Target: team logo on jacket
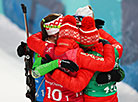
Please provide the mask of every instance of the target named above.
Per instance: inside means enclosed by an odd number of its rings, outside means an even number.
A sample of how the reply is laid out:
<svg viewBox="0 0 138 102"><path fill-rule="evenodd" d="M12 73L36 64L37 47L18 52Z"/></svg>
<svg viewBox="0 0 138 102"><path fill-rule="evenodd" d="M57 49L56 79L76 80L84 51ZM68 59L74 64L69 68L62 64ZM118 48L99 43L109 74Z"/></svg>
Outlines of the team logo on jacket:
<svg viewBox="0 0 138 102"><path fill-rule="evenodd" d="M52 47L49 47L47 51L46 49L47 54L49 52L51 52Z"/></svg>
<svg viewBox="0 0 138 102"><path fill-rule="evenodd" d="M96 56L92 54L85 53L81 52L80 54L87 56L89 56L94 59L97 60L104 61L104 58Z"/></svg>

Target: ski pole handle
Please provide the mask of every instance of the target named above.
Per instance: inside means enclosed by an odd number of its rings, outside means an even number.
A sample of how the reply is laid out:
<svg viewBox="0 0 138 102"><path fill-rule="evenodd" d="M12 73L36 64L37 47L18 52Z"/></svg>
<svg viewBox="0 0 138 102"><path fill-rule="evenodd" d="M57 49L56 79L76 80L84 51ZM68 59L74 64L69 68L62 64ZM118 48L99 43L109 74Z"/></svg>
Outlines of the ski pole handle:
<svg viewBox="0 0 138 102"><path fill-rule="evenodd" d="M21 5L23 12L23 13L27 13L26 6L23 4L21 4Z"/></svg>
<svg viewBox="0 0 138 102"><path fill-rule="evenodd" d="M23 4L21 4L22 10L24 14L25 27L27 35L27 39L29 37L29 33L28 28L26 15L27 11L26 6Z"/></svg>

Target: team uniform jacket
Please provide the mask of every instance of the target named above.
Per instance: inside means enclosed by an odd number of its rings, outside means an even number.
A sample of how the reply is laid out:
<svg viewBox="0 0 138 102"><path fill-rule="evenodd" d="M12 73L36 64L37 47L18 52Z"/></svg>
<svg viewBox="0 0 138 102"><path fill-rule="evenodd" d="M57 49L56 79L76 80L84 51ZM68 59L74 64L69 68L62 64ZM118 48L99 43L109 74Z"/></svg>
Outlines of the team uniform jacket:
<svg viewBox="0 0 138 102"><path fill-rule="evenodd" d="M99 29L100 38L101 37L104 39L108 40L111 44L111 45L117 49L119 54L119 58L121 58L123 51L123 46L117 41L109 34L102 29Z"/></svg>
<svg viewBox="0 0 138 102"><path fill-rule="evenodd" d="M96 71L103 71L101 72L108 71L109 71L113 69L115 61L114 50L112 46L108 45L108 44L104 46L104 58L95 56L91 54L87 54L83 52L75 42L74 40L68 39L60 39L56 42L59 43L65 43L62 45L60 45L55 47L55 44L51 43L50 44L45 42L40 39L42 39L42 35L41 32L38 33L29 37L27 41L27 43L30 49L31 49L42 56L43 57L45 57L45 54L49 54L51 57L51 58L55 59L59 58L60 59L67 59L71 60L75 62L79 65L80 69L77 73L69 73L69 75L75 77L76 75L80 75L81 76L77 78L81 81L81 84L88 84L93 74L91 74ZM63 73L61 71L57 69L57 71L56 69L52 75L52 76L48 74L45 76L46 80L45 84L46 86L46 93L44 101L47 102L47 100L54 101L75 101L82 102L83 100L82 93L77 93L73 92L74 89L69 91L70 88L60 84L57 80L54 80L50 77L58 75L59 72ZM84 80L80 77L85 76L86 79ZM63 80L64 76L63 78L61 74L59 77ZM78 82L77 81L73 84L77 84ZM77 88L76 86L76 90L79 86L80 88L79 83ZM89 70L94 71L92 72L88 71ZM65 44L69 45L68 46L64 45ZM64 80L65 82L68 80ZM87 69L83 69L84 68L85 68ZM84 88L87 86L83 87ZM85 71L83 70L87 70ZM65 85L67 85L66 83ZM88 77L90 78L87 78Z"/></svg>
<svg viewBox="0 0 138 102"><path fill-rule="evenodd" d="M75 77L71 77L64 73L65 72L60 72L59 70L58 75L56 74L55 76L53 73L52 78L56 80L61 84L65 86L71 90L75 92L78 92L82 90L86 85L84 82L83 85L81 81L86 79L86 76L87 76L87 79L91 78L89 76L82 74L80 74L81 72L81 70L79 70L77 76ZM85 102L92 102L90 101L95 102L116 102L118 101L117 94L118 93L113 94L111 93L112 95L104 97L101 96L97 97L85 95L84 94ZM104 31L105 30L100 29L100 36L105 39L109 41L113 47L114 46L117 50L119 55L119 59L122 55L123 49L122 45L118 42L110 35ZM101 52L102 47L103 48L100 43L98 46L98 44L95 46L93 46L93 51L95 51L103 55L103 52ZM86 71L87 74L88 72L85 70L83 70L84 74L85 72Z"/></svg>
<svg viewBox="0 0 138 102"><path fill-rule="evenodd" d="M38 78L35 78L35 85L36 91L35 95L36 97L36 101L41 102L43 101L46 91L45 88L45 81L44 83L45 78L46 77L42 76ZM33 61L33 65L32 69L34 69L36 67L41 65L41 63L42 57L41 57L36 53L34 53Z"/></svg>
<svg viewBox="0 0 138 102"><path fill-rule="evenodd" d="M95 81L95 77L97 73L98 75L98 72L95 73L95 74L88 85L84 90L84 94L85 92L84 96L85 102L118 102L117 94L117 90L115 82L111 82L107 84L101 85L103 86L98 86L96 82ZM110 35L102 29L100 29L99 32L101 37L107 40L111 43L111 45L115 47L117 51L115 51L116 53L116 62L115 69L119 67L117 64L118 63L118 59L120 59L122 55L123 49L122 45L118 42ZM98 51L98 50L96 52L100 53Z"/></svg>

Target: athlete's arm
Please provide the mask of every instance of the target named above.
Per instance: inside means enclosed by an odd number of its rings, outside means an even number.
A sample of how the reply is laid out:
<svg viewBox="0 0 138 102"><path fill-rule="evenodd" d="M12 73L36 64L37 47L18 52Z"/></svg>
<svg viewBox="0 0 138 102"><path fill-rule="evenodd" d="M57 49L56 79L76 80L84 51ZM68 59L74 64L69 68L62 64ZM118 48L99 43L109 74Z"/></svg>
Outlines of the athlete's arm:
<svg viewBox="0 0 138 102"><path fill-rule="evenodd" d="M76 75L77 76L72 77L74 76L70 76L63 72L57 69L53 72L52 77L52 78L60 84L64 86L66 88L74 92L79 92L83 90L88 84L94 73L94 72L89 71L85 69L79 69L79 70Z"/></svg>
<svg viewBox="0 0 138 102"><path fill-rule="evenodd" d="M109 44L105 44L104 47L104 57L99 57L92 54L82 53L84 52L78 52L77 62L79 66L80 64L80 68L85 68L89 70L94 71L106 72L110 71L114 68L115 62L115 55L114 48Z"/></svg>
<svg viewBox="0 0 138 102"><path fill-rule="evenodd" d="M102 38L108 40L111 44L111 45L117 49L119 54L119 58L121 58L123 51L123 46L115 39L109 34L102 29L99 29L99 33Z"/></svg>
<svg viewBox="0 0 138 102"><path fill-rule="evenodd" d="M44 57L44 52L46 45L47 42L43 41L42 38L42 32L38 32L38 33L31 35L27 40L27 44L30 49L39 54L43 57Z"/></svg>

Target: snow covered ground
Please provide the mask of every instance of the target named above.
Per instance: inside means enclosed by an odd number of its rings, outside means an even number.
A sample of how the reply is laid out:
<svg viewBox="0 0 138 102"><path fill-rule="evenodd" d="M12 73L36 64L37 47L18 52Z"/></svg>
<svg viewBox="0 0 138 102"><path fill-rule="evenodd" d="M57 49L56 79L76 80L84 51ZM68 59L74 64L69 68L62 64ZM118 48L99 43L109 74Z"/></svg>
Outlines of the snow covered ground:
<svg viewBox="0 0 138 102"><path fill-rule="evenodd" d="M21 40L25 42L26 36L24 31L20 29L8 19L2 15L0 15L0 67L0 82L1 80L0 89L0 102L31 102L25 97L26 89L25 82L24 69L24 65L23 58L19 58L16 54L16 49L19 44ZM121 82L117 84L118 86L118 94L120 102L138 102L138 94L135 90L125 83Z"/></svg>
<svg viewBox="0 0 138 102"><path fill-rule="evenodd" d="M0 102L30 102L25 96L26 88L25 84L24 67L23 58L19 58L16 54L17 44L18 46L21 40L24 41L25 37L25 32L17 27L15 24L11 23L11 21L3 16L4 15L0 15L0 67L0 82L1 80L0 89Z"/></svg>

